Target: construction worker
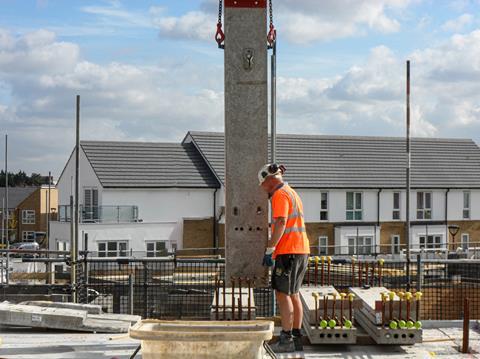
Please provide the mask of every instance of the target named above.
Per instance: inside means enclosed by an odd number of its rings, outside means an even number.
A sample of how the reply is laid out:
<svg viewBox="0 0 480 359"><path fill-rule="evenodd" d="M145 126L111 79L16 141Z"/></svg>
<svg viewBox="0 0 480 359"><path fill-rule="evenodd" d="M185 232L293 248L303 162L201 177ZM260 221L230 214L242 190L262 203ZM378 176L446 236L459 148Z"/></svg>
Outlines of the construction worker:
<svg viewBox="0 0 480 359"><path fill-rule="evenodd" d="M272 349L276 352L286 352L303 351L301 330L303 313L302 305L299 294L299 290L302 284L307 267L308 256L310 252L309 247L309 241L306 233L303 215L303 205L299 196L288 184L283 181L285 166L274 164L267 164L258 172L258 178L261 186L269 195L271 202L273 223L270 238L268 242L263 261L264 265L269 267L274 266L272 273L272 286L275 292L280 311L282 327L280 335L280 340L272 345Z"/></svg>

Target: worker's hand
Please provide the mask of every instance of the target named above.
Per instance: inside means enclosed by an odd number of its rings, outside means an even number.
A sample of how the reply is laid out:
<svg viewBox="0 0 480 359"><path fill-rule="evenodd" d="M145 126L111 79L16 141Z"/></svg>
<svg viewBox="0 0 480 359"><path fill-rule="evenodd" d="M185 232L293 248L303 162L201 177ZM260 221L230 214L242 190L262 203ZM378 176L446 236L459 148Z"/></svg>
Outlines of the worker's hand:
<svg viewBox="0 0 480 359"><path fill-rule="evenodd" d="M274 261L272 257L273 253L275 249L274 247L268 247L266 249L262 264L267 267L271 267L274 265Z"/></svg>

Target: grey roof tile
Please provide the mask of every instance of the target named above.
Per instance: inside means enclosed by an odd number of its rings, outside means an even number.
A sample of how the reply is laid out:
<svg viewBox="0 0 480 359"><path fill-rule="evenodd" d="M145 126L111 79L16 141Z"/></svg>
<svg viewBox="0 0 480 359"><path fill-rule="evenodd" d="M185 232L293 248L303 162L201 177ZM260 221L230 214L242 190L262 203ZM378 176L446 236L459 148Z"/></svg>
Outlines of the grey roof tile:
<svg viewBox="0 0 480 359"><path fill-rule="evenodd" d="M99 179L104 187L141 188L160 188L164 187L193 188L211 188L220 187L218 182L196 149L192 144L162 143L82 141L81 146Z"/></svg>
<svg viewBox="0 0 480 359"><path fill-rule="evenodd" d="M14 209L37 189L40 187L8 187L8 206L10 209ZM2 204L5 197L5 187L0 187L0 208Z"/></svg>
<svg viewBox="0 0 480 359"><path fill-rule="evenodd" d="M279 135L277 141L277 161L287 166L286 180L296 187L305 188L401 188L405 186L406 143L404 138L385 137L324 136L310 135ZM411 172L413 188L480 188L480 148L471 139L413 138L411 146ZM224 181L225 172L224 161L224 133L200 132L189 132L183 143L192 142L199 150L220 181Z"/></svg>

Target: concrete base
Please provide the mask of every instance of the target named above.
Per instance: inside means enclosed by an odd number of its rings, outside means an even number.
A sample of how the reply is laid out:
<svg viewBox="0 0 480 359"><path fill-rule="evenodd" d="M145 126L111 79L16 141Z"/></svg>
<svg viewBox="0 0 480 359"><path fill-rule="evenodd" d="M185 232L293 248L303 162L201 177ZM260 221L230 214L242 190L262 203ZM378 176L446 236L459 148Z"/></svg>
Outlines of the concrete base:
<svg viewBox="0 0 480 359"><path fill-rule="evenodd" d="M17 326L41 328L60 329L72 331L97 332L110 333L123 333L127 332L130 325L140 320L139 316L107 314L90 314L85 310L77 309L30 305L13 304L6 302L0 303L0 324L7 326Z"/></svg>
<svg viewBox="0 0 480 359"><path fill-rule="evenodd" d="M141 340L142 359L170 358L189 359L193 358L202 359L246 358L263 359L263 342L272 339L274 326L271 321L238 321L226 322L212 321L208 322L194 321L172 321L144 320L139 322L129 330L130 338Z"/></svg>

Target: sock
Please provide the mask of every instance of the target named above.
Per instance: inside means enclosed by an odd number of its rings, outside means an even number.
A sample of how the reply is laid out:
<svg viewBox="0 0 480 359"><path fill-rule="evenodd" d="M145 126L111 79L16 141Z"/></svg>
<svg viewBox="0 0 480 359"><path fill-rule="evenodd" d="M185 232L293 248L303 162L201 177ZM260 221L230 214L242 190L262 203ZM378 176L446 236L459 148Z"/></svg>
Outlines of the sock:
<svg viewBox="0 0 480 359"><path fill-rule="evenodd" d="M302 336L301 331L301 329L297 329L295 327L292 331L292 335L295 337L300 337Z"/></svg>
<svg viewBox="0 0 480 359"><path fill-rule="evenodd" d="M290 330L291 331L286 331L282 329L281 333L285 334L283 335L289 338L292 336L292 331Z"/></svg>

